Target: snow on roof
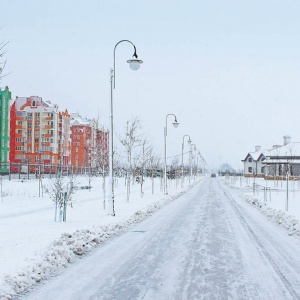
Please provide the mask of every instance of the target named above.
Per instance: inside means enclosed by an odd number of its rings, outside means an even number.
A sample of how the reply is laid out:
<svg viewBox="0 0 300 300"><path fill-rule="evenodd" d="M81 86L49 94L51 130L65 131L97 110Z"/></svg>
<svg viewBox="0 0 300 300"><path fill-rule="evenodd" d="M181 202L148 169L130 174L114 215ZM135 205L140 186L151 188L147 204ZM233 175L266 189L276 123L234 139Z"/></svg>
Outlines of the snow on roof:
<svg viewBox="0 0 300 300"><path fill-rule="evenodd" d="M276 145L276 148L274 148L270 150L262 150L254 152L248 152L247 156L241 161L245 161L249 155L256 161L263 154L268 160L272 159L276 159L278 162L278 157L284 157L282 161L286 163L286 157L291 157L300 156L300 142L291 142L287 144L280 146Z"/></svg>
<svg viewBox="0 0 300 300"><path fill-rule="evenodd" d="M261 156L259 155L264 154L265 156L266 150L259 150L261 151L251 152L251 155L255 161L256 160Z"/></svg>
<svg viewBox="0 0 300 300"><path fill-rule="evenodd" d="M293 159L268 159L262 162L264 164L286 164L288 163L294 165L300 165L300 159L294 158L296 159L291 158Z"/></svg>
<svg viewBox="0 0 300 300"><path fill-rule="evenodd" d="M77 113L71 113L71 126L78 126L83 125L81 126L86 126L90 125L90 123L91 121L87 119L83 118Z"/></svg>
<svg viewBox="0 0 300 300"><path fill-rule="evenodd" d="M300 142L292 142L277 148L269 150L266 154L266 157L272 159L272 157L289 156L300 156Z"/></svg>
<svg viewBox="0 0 300 300"><path fill-rule="evenodd" d="M249 152L246 156L244 160L241 161L245 161L249 155L254 159L252 160L258 160L258 159L261 155L261 154L265 155L268 150L258 150L260 151L253 152Z"/></svg>

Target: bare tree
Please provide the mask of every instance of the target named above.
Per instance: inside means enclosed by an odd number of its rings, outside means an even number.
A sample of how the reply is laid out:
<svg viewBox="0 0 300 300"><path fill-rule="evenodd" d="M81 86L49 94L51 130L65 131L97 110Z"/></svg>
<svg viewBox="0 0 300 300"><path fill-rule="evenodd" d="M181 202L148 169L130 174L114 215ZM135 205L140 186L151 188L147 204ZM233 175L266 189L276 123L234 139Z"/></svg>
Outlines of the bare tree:
<svg viewBox="0 0 300 300"><path fill-rule="evenodd" d="M106 177L108 173L109 169L109 148L107 147L108 143L108 139L109 137L108 133L104 128L100 129L99 116L98 117L95 121L95 124L97 128L97 132L96 155L96 167L102 177L102 181L103 201L103 208L105 211L106 207Z"/></svg>
<svg viewBox="0 0 300 300"><path fill-rule="evenodd" d="M57 215L59 215L59 220L65 222L66 220L66 215L67 205L70 204L72 208L72 197L75 192L74 188L76 179L75 177L70 177L68 183L67 180L60 174L57 175L57 176L51 179L49 179L49 186L48 191L49 195L53 202L55 202L55 221L57 221Z"/></svg>
<svg viewBox="0 0 300 300"><path fill-rule="evenodd" d="M6 65L6 60L3 59L6 53L5 48L8 43L9 42L5 42L4 41L0 42L0 80L6 75L2 75ZM1 31L1 27L0 29Z"/></svg>
<svg viewBox="0 0 300 300"><path fill-rule="evenodd" d="M161 176L160 170L162 169L160 159L158 156L154 155L153 150L152 148L149 154L149 158L147 166L147 169L151 177L152 183L152 194L154 194L154 179L159 175L161 178L160 174Z"/></svg>
<svg viewBox="0 0 300 300"><path fill-rule="evenodd" d="M137 157L138 172L138 176L139 180L138 181L140 185L141 196L142 198L144 193L143 190L144 176L146 168L149 164L152 155L153 149L151 146L147 145L148 143L149 142L145 139L144 139L141 144L141 149Z"/></svg>
<svg viewBox="0 0 300 300"><path fill-rule="evenodd" d="M139 134L140 129L142 128L140 120L138 118L133 118L135 119L126 122L124 137L119 137L119 139L121 143L124 147L126 152L127 158L127 164L128 162L126 173L127 198L127 202L129 202L130 190L130 184L133 179L132 160L133 150L141 144L141 134Z"/></svg>
<svg viewBox="0 0 300 300"><path fill-rule="evenodd" d="M177 179L178 179L177 177L177 173L180 168L179 165L179 157L177 156L175 156L172 161L171 164L170 172L169 174L169 178L170 180L175 179L176 183L176 188L177 186L177 182L178 184Z"/></svg>

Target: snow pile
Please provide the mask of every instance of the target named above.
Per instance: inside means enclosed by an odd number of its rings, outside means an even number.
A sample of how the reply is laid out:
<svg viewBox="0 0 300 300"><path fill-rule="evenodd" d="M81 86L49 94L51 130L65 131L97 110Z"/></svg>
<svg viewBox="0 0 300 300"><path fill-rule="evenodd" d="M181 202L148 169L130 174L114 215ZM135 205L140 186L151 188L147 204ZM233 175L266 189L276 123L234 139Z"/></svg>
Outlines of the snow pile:
<svg viewBox="0 0 300 300"><path fill-rule="evenodd" d="M246 194L245 198L246 202L250 203L251 204L257 208L265 215L271 220L274 221L281 226L288 230L290 236L291 235L300 235L300 223L298 219L292 216L286 212L269 207L258 199L252 196Z"/></svg>
<svg viewBox="0 0 300 300"><path fill-rule="evenodd" d="M289 235L300 235L300 219L295 216L293 216L286 212L269 206L264 202L257 198L251 195L245 195L244 197L246 202L247 202L254 206L265 215L266 215L268 219L275 222L287 230L288 230ZM224 184L230 188L235 189L243 190L247 189L251 189L252 187L248 185L241 187L236 186L238 180L233 180L229 178L225 178L223 181Z"/></svg>
<svg viewBox="0 0 300 300"><path fill-rule="evenodd" d="M136 211L128 220L114 224L110 224L96 228L81 230L77 230L72 233L63 233L60 238L54 241L41 253L34 259L32 260L30 265L22 271L14 275L6 275L5 277L4 286L0 286L0 300L9 299L13 299L13 297L24 292L37 283L56 274L73 262L79 257L85 254L99 244L104 242L113 236L121 233L125 231L130 227L140 222L150 216L165 205L178 198L200 182L195 182L187 187L186 189L172 196L165 197L141 210Z"/></svg>

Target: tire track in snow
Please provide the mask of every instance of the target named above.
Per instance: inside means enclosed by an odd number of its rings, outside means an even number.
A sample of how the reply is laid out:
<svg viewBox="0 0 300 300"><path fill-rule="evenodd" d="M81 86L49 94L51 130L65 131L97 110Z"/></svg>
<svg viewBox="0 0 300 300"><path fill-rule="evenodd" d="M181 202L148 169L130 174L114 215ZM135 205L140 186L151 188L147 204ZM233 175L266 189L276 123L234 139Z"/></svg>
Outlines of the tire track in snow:
<svg viewBox="0 0 300 300"><path fill-rule="evenodd" d="M189 255L183 267L182 280L176 299L257 299L257 292L254 288L249 289L249 279L246 278L245 271L242 265L241 253L235 242L235 234L231 222L228 221L228 214L230 214L232 209L222 197L222 191L218 187L215 180L207 179L209 183L205 190L201 191L197 213L198 220L196 229L193 234L193 241L191 242Z"/></svg>

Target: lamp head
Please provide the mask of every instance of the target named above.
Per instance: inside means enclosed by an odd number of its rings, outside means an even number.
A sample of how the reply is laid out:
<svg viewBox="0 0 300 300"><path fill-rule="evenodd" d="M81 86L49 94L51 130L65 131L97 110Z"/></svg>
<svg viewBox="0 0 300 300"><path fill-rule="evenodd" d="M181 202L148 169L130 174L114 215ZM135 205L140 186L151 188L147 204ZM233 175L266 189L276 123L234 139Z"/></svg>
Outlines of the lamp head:
<svg viewBox="0 0 300 300"><path fill-rule="evenodd" d="M193 142L189 139L188 142L189 145Z"/></svg>
<svg viewBox="0 0 300 300"><path fill-rule="evenodd" d="M172 123L175 128L177 128L179 124L177 121L177 119L175 115L174 114L175 119L173 123Z"/></svg>
<svg viewBox="0 0 300 300"><path fill-rule="evenodd" d="M176 119L175 122L172 123L175 128L177 128L179 124Z"/></svg>
<svg viewBox="0 0 300 300"><path fill-rule="evenodd" d="M140 67L140 66L143 62L143 61L139 59L137 57L127 60L127 63L129 63L130 68L135 71L137 71Z"/></svg>

